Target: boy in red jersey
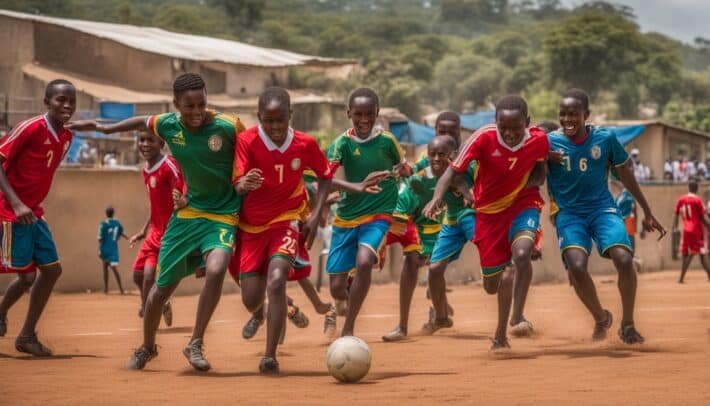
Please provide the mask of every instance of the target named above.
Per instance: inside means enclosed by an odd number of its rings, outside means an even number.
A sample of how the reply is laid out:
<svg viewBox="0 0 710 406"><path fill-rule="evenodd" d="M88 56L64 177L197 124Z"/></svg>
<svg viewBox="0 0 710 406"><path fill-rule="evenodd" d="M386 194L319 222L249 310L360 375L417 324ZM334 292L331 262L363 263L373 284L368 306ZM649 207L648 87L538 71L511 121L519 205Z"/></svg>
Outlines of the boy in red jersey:
<svg viewBox="0 0 710 406"><path fill-rule="evenodd" d="M164 141L150 132L141 132L139 136L138 145L139 150L146 162L142 172L150 203L150 215L141 231L130 238L130 244L133 248L137 242L144 240L133 266L133 279L141 293L141 306L138 316L143 317L145 303L149 292L155 281L155 274L160 246L160 242L174 209L173 192L177 191L181 195L184 187L182 172L173 157L162 153ZM172 309L169 300L163 307L163 317L168 326L172 326Z"/></svg>
<svg viewBox="0 0 710 406"><path fill-rule="evenodd" d="M475 175L474 194L476 209L476 226L474 240L480 254L484 288L488 294L498 294L498 324L491 350L508 347L506 329L515 285L515 307L510 324L525 323L522 313L532 274L531 258L539 225L540 210L543 204L538 188L532 178L536 178L535 169L543 166L549 150L549 144L546 134L538 128L527 128L530 122L525 101L517 96L505 96L496 104L496 125L484 127L476 132L462 149L457 159L439 180L432 200L423 211L426 215L434 219L441 211L443 195L456 173L464 173L472 159L477 161L478 169Z"/></svg>
<svg viewBox="0 0 710 406"><path fill-rule="evenodd" d="M259 366L260 373L278 373L279 365L276 359L276 351L280 335L284 327L287 310L286 285L289 272L295 263L301 238L305 241L306 249L311 246L316 233L322 210L330 188L331 171L327 160L314 139L308 135L292 129L289 125L291 117L290 96L284 88L273 87L265 90L260 96L258 106L259 125L240 134L237 140L235 186L238 193L245 196L240 215L236 255L239 259L239 273L243 301L248 310L254 311L263 304L265 290L268 297L266 350ZM318 191L313 210L308 219L303 222L308 205L303 173L306 168L312 169L318 177Z"/></svg>
<svg viewBox="0 0 710 406"><path fill-rule="evenodd" d="M18 351L38 356L49 356L53 353L38 341L35 328L54 286L62 271L55 245L40 204L48 194L53 177L71 143L72 133L63 126L69 121L76 108L76 92L74 86L68 81L60 79L51 81L46 87L44 103L48 111L45 115L37 116L19 123L0 143L0 192L0 219L2 223L2 265L10 271L18 274L17 279L10 283L0 304L0 337L5 334L7 326L7 311L33 285L28 313L21 331L14 344ZM35 279L35 267L39 268L39 276Z"/></svg>
<svg viewBox="0 0 710 406"><path fill-rule="evenodd" d="M680 197L677 202L675 207L673 223L673 230L677 230L679 215L683 221L683 230L681 242L681 253L683 257L681 273L678 283L684 283L684 278L694 255L699 255L703 267L710 280L710 266L707 259L707 248L705 238L705 227L710 228L710 225L706 217L706 210L703 202L697 194L698 188L697 182L693 180L688 183L689 193Z"/></svg>

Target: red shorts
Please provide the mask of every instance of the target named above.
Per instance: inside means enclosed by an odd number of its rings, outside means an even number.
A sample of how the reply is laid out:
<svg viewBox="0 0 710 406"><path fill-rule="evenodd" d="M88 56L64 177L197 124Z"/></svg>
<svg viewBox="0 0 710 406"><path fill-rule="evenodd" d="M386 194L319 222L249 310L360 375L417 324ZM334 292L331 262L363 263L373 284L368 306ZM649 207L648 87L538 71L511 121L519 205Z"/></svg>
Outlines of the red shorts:
<svg viewBox="0 0 710 406"><path fill-rule="evenodd" d="M235 277L239 275L240 279L258 274L265 275L268 271L269 261L274 257L280 257L288 261L293 265L298 254L300 242L300 234L298 229L292 225L291 221L275 224L264 231L259 233L250 233L240 229L237 233L235 253L231 261L229 269L230 274Z"/></svg>
<svg viewBox="0 0 710 406"><path fill-rule="evenodd" d="M707 249L705 243L704 234L702 230L699 232L691 232L683 231L682 236L680 247L681 254L684 256L702 254L707 254Z"/></svg>
<svg viewBox="0 0 710 406"><path fill-rule="evenodd" d="M535 242L539 237L540 226L539 222L540 212L543 202L538 198L532 195L515 202L512 206L501 212L488 214L484 213L476 213L476 221L474 241L479 251L483 277L494 276L511 263L513 237L522 231L529 231L531 239Z"/></svg>
<svg viewBox="0 0 710 406"><path fill-rule="evenodd" d="M386 247L395 244L400 244L403 248L403 253L414 252L421 252L422 248L422 244L416 226L410 218L406 224L399 221L393 221L392 225L386 236L386 243L380 247L379 258L379 264L384 264L386 255Z"/></svg>
<svg viewBox="0 0 710 406"><path fill-rule="evenodd" d="M636 221L635 217L631 216L626 218L625 217L624 222L626 227L627 233L630 236L634 236L636 233Z"/></svg>
<svg viewBox="0 0 710 406"><path fill-rule="evenodd" d="M4 265L0 264L0 274L29 274L33 273L37 271L37 267L36 264L32 263L31 265L25 268L21 269L17 269L8 267Z"/></svg>
<svg viewBox="0 0 710 406"><path fill-rule="evenodd" d="M309 253L307 249L305 240L301 238L299 241L299 245L297 255L295 260L294 265L290 270L288 276L288 281L296 281L307 278L310 276L312 266L311 266L310 262Z"/></svg>
<svg viewBox="0 0 710 406"><path fill-rule="evenodd" d="M161 237L150 232L142 244L135 260L133 267L133 271L142 273L146 267L156 268L160 249L160 243Z"/></svg>

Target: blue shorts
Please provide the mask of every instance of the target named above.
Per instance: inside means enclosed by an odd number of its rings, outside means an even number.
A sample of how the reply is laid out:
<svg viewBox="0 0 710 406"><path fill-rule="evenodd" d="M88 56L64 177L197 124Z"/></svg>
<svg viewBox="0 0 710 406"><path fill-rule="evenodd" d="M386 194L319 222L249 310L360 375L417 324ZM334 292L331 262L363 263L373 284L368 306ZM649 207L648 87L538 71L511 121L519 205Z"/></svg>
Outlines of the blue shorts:
<svg viewBox="0 0 710 406"><path fill-rule="evenodd" d="M55 264L59 262L57 250L47 223L42 219L38 219L37 223L25 225L7 222L3 222L0 240L2 240L2 260L3 264L14 270L24 270L35 265L41 267Z"/></svg>
<svg viewBox="0 0 710 406"><path fill-rule="evenodd" d="M430 263L434 264L445 260L454 261L458 259L463 248L467 242L472 242L475 225L475 214L469 214L459 219L458 223L454 225L443 224L437 239L431 256Z"/></svg>
<svg viewBox="0 0 710 406"><path fill-rule="evenodd" d="M113 266L117 266L119 263L119 254L117 250L116 251L112 250L108 250L104 251L102 249L100 256L103 261L108 263Z"/></svg>
<svg viewBox="0 0 710 406"><path fill-rule="evenodd" d="M356 259L358 250L361 245L365 246L371 250L375 258L379 258L379 252L380 248L385 242L385 238L390 227L390 222L383 220L377 220L351 228L344 228L333 226L330 248L325 271L329 274L338 274L347 273L356 268Z"/></svg>
<svg viewBox="0 0 710 406"><path fill-rule="evenodd" d="M623 218L615 211L607 209L588 216L580 216L564 211L560 211L556 219L556 224L559 246L562 253L566 250L572 248L583 249L589 256L592 248L592 240L596 246L600 256L608 258L607 249L617 246L621 246L633 252Z"/></svg>

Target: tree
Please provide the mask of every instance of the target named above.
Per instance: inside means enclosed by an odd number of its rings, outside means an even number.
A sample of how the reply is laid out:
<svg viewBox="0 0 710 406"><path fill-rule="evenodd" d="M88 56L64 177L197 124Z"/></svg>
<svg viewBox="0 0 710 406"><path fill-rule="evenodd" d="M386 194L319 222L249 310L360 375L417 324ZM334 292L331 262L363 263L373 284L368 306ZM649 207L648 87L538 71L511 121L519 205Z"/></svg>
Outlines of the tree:
<svg viewBox="0 0 710 406"><path fill-rule="evenodd" d="M210 4L222 7L226 13L232 20L246 28L252 28L256 26L261 22L262 16L263 2L259 0L211 0Z"/></svg>
<svg viewBox="0 0 710 406"><path fill-rule="evenodd" d="M670 122L680 126L703 132L710 133L710 103L696 104L687 104L677 101L671 101L666 108L663 117Z"/></svg>
<svg viewBox="0 0 710 406"><path fill-rule="evenodd" d="M456 111L461 111L486 106L494 102L504 91L502 85L510 74L510 70L498 61L472 54L446 56L441 62L436 65L433 82L434 90L443 104Z"/></svg>

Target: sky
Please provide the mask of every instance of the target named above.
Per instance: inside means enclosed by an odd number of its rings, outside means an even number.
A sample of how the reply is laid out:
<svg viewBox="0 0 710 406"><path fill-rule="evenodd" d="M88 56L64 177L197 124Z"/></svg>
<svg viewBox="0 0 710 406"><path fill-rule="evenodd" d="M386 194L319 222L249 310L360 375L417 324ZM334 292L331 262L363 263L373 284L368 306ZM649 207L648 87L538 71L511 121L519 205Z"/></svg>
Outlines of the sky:
<svg viewBox="0 0 710 406"><path fill-rule="evenodd" d="M652 31L662 33L688 43L692 43L695 37L702 37L710 39L710 0L613 0L609 2L624 4L632 7L637 17L637 22L644 32ZM565 6L575 6L585 2L581 0L561 0Z"/></svg>

